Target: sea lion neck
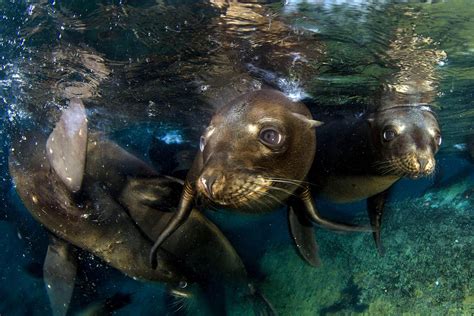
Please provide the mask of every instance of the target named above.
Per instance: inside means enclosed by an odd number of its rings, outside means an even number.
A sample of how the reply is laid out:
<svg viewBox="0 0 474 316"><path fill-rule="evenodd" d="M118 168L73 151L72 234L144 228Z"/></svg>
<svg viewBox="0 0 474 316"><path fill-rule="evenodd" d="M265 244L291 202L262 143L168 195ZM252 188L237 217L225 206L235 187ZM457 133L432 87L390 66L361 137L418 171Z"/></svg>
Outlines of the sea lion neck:
<svg viewBox="0 0 474 316"><path fill-rule="evenodd" d="M317 129L317 148L314 162L309 173L309 181L319 183L321 179L319 175L324 174L326 175L343 173L356 175L361 174L373 173L372 163L376 150L371 141L371 135L366 113L361 116L345 116L333 118Z"/></svg>

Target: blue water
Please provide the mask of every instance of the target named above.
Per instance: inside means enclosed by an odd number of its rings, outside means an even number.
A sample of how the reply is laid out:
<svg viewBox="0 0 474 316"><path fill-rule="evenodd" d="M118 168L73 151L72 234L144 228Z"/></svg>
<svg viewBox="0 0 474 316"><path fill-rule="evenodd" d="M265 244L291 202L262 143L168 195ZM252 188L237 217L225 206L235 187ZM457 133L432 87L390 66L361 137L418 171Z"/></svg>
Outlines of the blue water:
<svg viewBox="0 0 474 316"><path fill-rule="evenodd" d="M383 234L387 253L383 258L377 256L370 236L317 230L323 266L317 269L309 267L296 255L288 231L285 210L254 216L210 211L206 213L221 229L239 253L253 281L281 315L332 315L366 313L371 315L428 314L471 315L474 311L474 251L473 247L474 159L469 153L468 139L474 135L474 10L470 1L233 1L14 1L0 1L0 225L0 315L42 315L52 313L41 274L49 234L23 207L8 172L8 157L11 137L22 136L25 130L50 131L71 97L79 97L85 102L90 127L108 134L123 147L162 171L175 167L169 156L151 157L149 149L157 139L163 142L165 150L197 150L199 137L215 110L237 95L264 87L276 88L296 99L311 99L313 104L338 110L361 111L375 108L391 97L401 103L419 102L429 103L438 115L443 137L435 175L419 180L403 179L394 186L388 202ZM115 312L119 314L161 315L178 309L166 294L166 285L133 280L86 252L81 252L81 264L70 308L70 315L101 307L115 292L130 295L132 302ZM317 206L325 215L347 220L366 221L365 203L337 205L320 200ZM203 312L202 306L190 305L177 313Z"/></svg>

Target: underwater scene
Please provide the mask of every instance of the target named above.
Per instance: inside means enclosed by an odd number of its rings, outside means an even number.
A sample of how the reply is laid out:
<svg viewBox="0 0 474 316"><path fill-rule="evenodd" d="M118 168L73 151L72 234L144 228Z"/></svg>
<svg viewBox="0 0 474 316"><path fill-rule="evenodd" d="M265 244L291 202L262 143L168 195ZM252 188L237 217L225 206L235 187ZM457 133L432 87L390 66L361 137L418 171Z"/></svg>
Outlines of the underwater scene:
<svg viewBox="0 0 474 316"><path fill-rule="evenodd" d="M291 0L0 0L0 315L474 315L474 6L471 0L391 1Z"/></svg>

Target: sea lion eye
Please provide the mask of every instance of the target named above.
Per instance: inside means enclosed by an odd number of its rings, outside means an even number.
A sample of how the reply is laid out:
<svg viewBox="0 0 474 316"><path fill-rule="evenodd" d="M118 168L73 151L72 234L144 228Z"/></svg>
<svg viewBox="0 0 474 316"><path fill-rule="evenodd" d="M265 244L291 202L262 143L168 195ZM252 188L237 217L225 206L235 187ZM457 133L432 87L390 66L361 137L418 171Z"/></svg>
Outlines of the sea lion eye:
<svg viewBox="0 0 474 316"><path fill-rule="evenodd" d="M283 137L281 133L279 131L272 127L266 127L268 128L263 128L260 132L259 137L260 141L265 145L269 147L277 147L281 145L283 141Z"/></svg>
<svg viewBox="0 0 474 316"><path fill-rule="evenodd" d="M441 146L442 142L442 138L440 134L438 134L435 136L435 140L438 146Z"/></svg>
<svg viewBox="0 0 474 316"><path fill-rule="evenodd" d="M206 138L203 136L200 137L200 142L199 147L201 152L203 151L205 146L206 146Z"/></svg>
<svg viewBox="0 0 474 316"><path fill-rule="evenodd" d="M388 129L386 129L383 133L383 140L387 142L392 140L397 136L397 132L394 130L390 128Z"/></svg>

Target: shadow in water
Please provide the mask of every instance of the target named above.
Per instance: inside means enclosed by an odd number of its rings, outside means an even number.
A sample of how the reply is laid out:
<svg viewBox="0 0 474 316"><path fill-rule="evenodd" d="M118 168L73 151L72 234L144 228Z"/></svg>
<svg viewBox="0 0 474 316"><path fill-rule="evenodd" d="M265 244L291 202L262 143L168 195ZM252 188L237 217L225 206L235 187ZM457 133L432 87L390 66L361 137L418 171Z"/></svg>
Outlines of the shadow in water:
<svg viewBox="0 0 474 316"><path fill-rule="evenodd" d="M320 315L326 315L341 312L351 312L361 313L368 309L368 305L361 303L359 298L362 292L360 288L355 284L353 279L351 278L346 286L341 293L341 300L337 303L327 307L320 309Z"/></svg>

